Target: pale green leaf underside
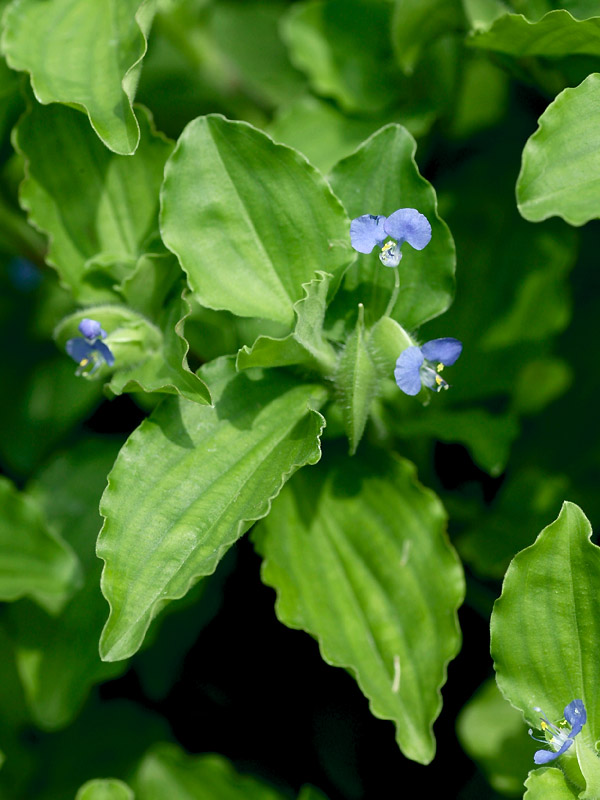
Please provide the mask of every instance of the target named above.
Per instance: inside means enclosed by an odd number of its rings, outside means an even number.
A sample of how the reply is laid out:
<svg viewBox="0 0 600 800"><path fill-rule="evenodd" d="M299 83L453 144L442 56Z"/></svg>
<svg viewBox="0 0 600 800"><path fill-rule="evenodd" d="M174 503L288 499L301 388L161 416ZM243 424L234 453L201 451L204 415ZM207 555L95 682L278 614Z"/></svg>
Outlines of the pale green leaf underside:
<svg viewBox="0 0 600 800"><path fill-rule="evenodd" d="M100 651L104 660L120 660L138 650L151 620L169 600L182 597L198 578L212 573L225 552L255 520L267 514L271 501L288 477L299 467L319 460L319 436L324 419L308 406L319 406L324 400L324 391L320 386L300 385L272 371L263 377L248 373L236 374L230 362L224 360L204 372L216 402L213 408L183 400L167 399L130 437L118 456L100 507L106 520L98 542L98 555L106 561L101 588L112 609L101 639Z"/></svg>
<svg viewBox="0 0 600 800"><path fill-rule="evenodd" d="M520 14L506 14L494 20L489 29L477 29L468 40L471 45L519 57L537 56L558 57L573 55L600 55L600 16L594 17L584 20L576 20L566 9L558 9L549 12L536 22L532 22Z"/></svg>
<svg viewBox="0 0 600 800"><path fill-rule="evenodd" d="M228 800L284 800L284 795L272 788L268 784L253 777L238 773L225 758L215 755L189 756L174 745L161 744L154 747L143 759L132 783L136 792L136 800Z"/></svg>
<svg viewBox="0 0 600 800"><path fill-rule="evenodd" d="M432 186L420 175L415 160L416 142L407 130L400 125L392 124L383 128L367 140L352 155L338 163L331 173L331 184L352 218L367 214L382 214L388 216L399 208L410 207L415 208L427 217L432 227L432 239L423 251L417 251L405 243L402 248L402 259L398 267L400 278L400 293L390 316L409 331L443 312L451 302L454 287L455 253L454 242L447 226L438 216L436 195ZM394 270L382 266L375 249L370 255L361 255L346 277L343 286L356 294L356 302L364 303L367 316L371 313L377 318L383 314L394 284Z"/></svg>
<svg viewBox="0 0 600 800"><path fill-rule="evenodd" d="M527 790L523 796L523 800L556 800L576 800L579 796L579 790L568 783L564 773L558 768L552 767L532 771L525 782L525 786Z"/></svg>
<svg viewBox="0 0 600 800"><path fill-rule="evenodd" d="M118 154L134 154L139 142L140 131L132 106L142 59L146 51L146 38L154 12L154 0L28 0L15 0L4 13L1 46L10 68L30 72L32 88L39 102L45 104L59 102L79 107L86 112L93 128L106 147Z"/></svg>
<svg viewBox="0 0 600 800"><path fill-rule="evenodd" d="M135 156L115 155L102 146L81 114L74 110L55 104L47 107L36 105L22 118L16 130L15 144L26 160L26 177L20 188L20 201L34 226L49 236L50 242L47 259L58 271L61 279L81 302L97 302L100 288L94 285L89 266L99 258L123 262L133 271L147 241L157 234L158 194L165 162L173 145L155 133L148 112L140 108L141 141Z"/></svg>
<svg viewBox="0 0 600 800"><path fill-rule="evenodd" d="M79 581L79 563L72 550L61 540L50 531L36 502L25 493L18 492L9 480L0 476L0 601L13 601L27 596L51 613L58 613Z"/></svg>
<svg viewBox="0 0 600 800"><path fill-rule="evenodd" d="M75 800L134 800L134 793L125 783L117 779L93 779L82 786L77 793Z"/></svg>
<svg viewBox="0 0 600 800"><path fill-rule="evenodd" d="M600 216L600 130L597 123L600 106L600 75L596 73L589 76L577 87L564 89L540 116L538 129L530 138L524 147L521 171L517 183L517 200L520 213L529 221L536 222L557 215L576 227Z"/></svg>
<svg viewBox="0 0 600 800"><path fill-rule="evenodd" d="M245 122L231 122L216 114L195 119L187 126L167 164L161 199L161 230L166 246L177 255L199 303L211 308L228 310L240 316L260 317L292 325L294 303L304 296L302 285L312 280L317 269L332 273L334 286L338 283L344 268L355 257L349 243L349 222L341 205L319 173L296 151L275 142Z"/></svg>
<svg viewBox="0 0 600 800"><path fill-rule="evenodd" d="M360 461L344 459L299 473L274 502L270 515L255 530L257 546L264 559L262 579L277 590L276 612L280 621L291 627L305 630L318 639L323 657L330 664L349 668L369 701L374 716L395 721L399 745L407 757L425 764L432 760L436 748L431 727L441 708L440 689L446 678L446 664L457 652L461 641L455 613L463 598L464 586L461 567L445 536L445 513L436 497L417 483L412 464L377 452L363 452Z"/></svg>
<svg viewBox="0 0 600 800"><path fill-rule="evenodd" d="M522 711L528 723L539 728L539 718L533 707L541 707L550 720L562 718L564 707L575 698L582 699L587 709L588 721L578 739L593 744L600 736L600 673L597 656L597 643L600 637L600 619L597 590L600 579L600 549L590 542L591 526L578 506L567 502L563 506L558 519L542 531L535 543L515 556L506 574L501 597L496 602L491 622L492 650L499 687L510 702Z"/></svg>

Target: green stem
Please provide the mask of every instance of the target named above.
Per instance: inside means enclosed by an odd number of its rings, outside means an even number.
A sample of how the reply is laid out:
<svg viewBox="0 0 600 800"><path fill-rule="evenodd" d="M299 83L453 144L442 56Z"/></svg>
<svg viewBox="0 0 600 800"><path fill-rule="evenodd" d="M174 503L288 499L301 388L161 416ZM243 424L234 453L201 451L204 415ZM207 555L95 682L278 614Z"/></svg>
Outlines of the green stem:
<svg viewBox="0 0 600 800"><path fill-rule="evenodd" d="M390 316L398 297L400 285L399 272L398 268L395 268L395 280L394 287L385 311L383 316Z"/></svg>

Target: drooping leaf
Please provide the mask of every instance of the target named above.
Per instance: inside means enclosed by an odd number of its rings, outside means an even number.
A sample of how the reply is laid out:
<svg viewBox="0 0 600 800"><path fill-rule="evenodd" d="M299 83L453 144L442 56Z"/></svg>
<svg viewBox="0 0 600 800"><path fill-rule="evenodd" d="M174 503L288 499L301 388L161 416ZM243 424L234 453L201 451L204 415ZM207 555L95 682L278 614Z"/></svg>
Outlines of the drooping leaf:
<svg viewBox="0 0 600 800"><path fill-rule="evenodd" d="M62 103L77 107L86 113L93 128L104 144L115 153L130 155L136 151L140 138L140 129L132 108L142 59L146 51L146 40L154 12L154 3L150 0L54 0L47 2L36 0L14 0L4 13L1 46L11 68L30 72L32 88L40 104Z"/></svg>
<svg viewBox="0 0 600 800"><path fill-rule="evenodd" d="M392 22L392 41L397 61L405 73L411 73L424 47L436 38L461 29L464 25L464 15L461 3L457 0L395 0Z"/></svg>
<svg viewBox="0 0 600 800"><path fill-rule="evenodd" d="M213 572L223 554L255 520L265 515L284 482L299 466L319 460L319 439L323 418L313 409L325 400L323 387L297 383L273 371L263 375L236 374L230 361L223 360L202 371L214 395L214 408L182 400L165 401L131 436L118 457L100 507L106 520L98 542L98 554L105 562L101 588L112 609L101 639L101 657L110 661L124 658L138 650L151 620L169 600L182 597L199 578Z"/></svg>
<svg viewBox="0 0 600 800"><path fill-rule="evenodd" d="M58 613L80 581L79 563L71 548L49 528L39 507L33 498L17 490L9 480L0 475L0 601L13 601L27 596L51 613Z"/></svg>
<svg viewBox="0 0 600 800"><path fill-rule="evenodd" d="M262 579L277 590L276 614L289 627L306 630L318 639L323 658L330 664L346 667L356 678L375 716L396 722L397 742L407 757L428 764L436 750L431 727L441 708L439 690L444 681L447 662L456 654L460 639L455 613L462 600L464 588L461 567L444 534L445 516L437 497L417 483L413 465L380 452L363 450L360 460L341 458L296 475L276 500L269 516L256 527L255 540L263 559Z"/></svg>
<svg viewBox="0 0 600 800"><path fill-rule="evenodd" d="M495 603L491 624L491 647L499 687L506 698L523 713L527 722L539 729L539 714L533 708L540 707L550 720L560 720L568 703L575 699L583 700L587 713L587 721L577 738L576 749L582 771L589 788L580 797L591 799L590 790L597 786L600 772L595 747L600 731L600 679L597 657L597 645L600 629L596 587L600 579L600 548L590 542L591 530L589 522L577 505L565 501L558 519L541 532L535 543L515 556L506 574L501 597Z"/></svg>
<svg viewBox="0 0 600 800"><path fill-rule="evenodd" d="M82 786L77 793L75 800L134 800L134 794L130 787L122 781L115 779L93 779Z"/></svg>
<svg viewBox="0 0 600 800"><path fill-rule="evenodd" d="M265 135L246 123L228 121L216 114L194 120L184 131L166 168L161 200L161 230L166 245L177 255L198 300L210 308L225 309L241 316L260 317L292 326L294 303L303 296L303 284L312 280L317 269L332 273L334 287L338 284L345 266L353 260L348 238L349 222L341 205L321 176L294 150L274 143Z"/></svg>
<svg viewBox="0 0 600 800"><path fill-rule="evenodd" d="M350 455L354 454L362 437L378 387L377 369L368 347L367 336L364 325L364 307L359 305L357 320L354 331L348 338L339 359L335 379L335 384L344 423L344 428L350 444Z"/></svg>
<svg viewBox="0 0 600 800"><path fill-rule="evenodd" d="M173 744L161 744L152 748L142 761L132 783L135 789L137 800L163 800L167 797L171 800L284 800L285 796L265 782L248 775L239 774L225 758L215 755L189 756Z"/></svg>
<svg viewBox="0 0 600 800"><path fill-rule="evenodd" d="M436 195L431 185L420 175L415 161L416 143L412 136L400 125L389 125L371 137L352 155L340 162L332 171L331 184L352 218L367 214L382 214L388 216L399 208L412 207L424 214L432 225L432 239L424 250L416 251L405 243L402 249L403 257L398 268L400 276L400 293L390 316L410 331L445 310L452 299L455 263L455 250L452 237L446 225L438 216ZM364 302L366 318L376 319L382 315L389 299L394 283L393 270L382 266L375 251L369 255L361 255L344 280L344 290L350 297L356 309L357 302Z"/></svg>
<svg viewBox="0 0 600 800"><path fill-rule="evenodd" d="M526 143L523 153L522 167L517 184L517 199L520 212L528 221L537 222L556 215L577 226L600 216L600 142L595 119L596 108L600 100L600 74L591 74L577 87L564 89L548 107L538 120L539 128ZM598 22L598 45L600 53L600 16Z"/></svg>
<svg viewBox="0 0 600 800"><path fill-rule="evenodd" d="M158 195L165 162L173 145L154 130L148 112L139 108L141 142L135 156L115 155L104 147L90 129L83 115L74 110L55 104L46 107L35 104L21 120L16 131L16 146L26 159L27 176L20 189L20 202L27 211L32 224L50 237L48 262L56 268L63 283L67 285L80 302L91 303L119 299L114 286L135 269L138 258L157 235ZM115 262L120 265L121 275L111 267Z"/></svg>

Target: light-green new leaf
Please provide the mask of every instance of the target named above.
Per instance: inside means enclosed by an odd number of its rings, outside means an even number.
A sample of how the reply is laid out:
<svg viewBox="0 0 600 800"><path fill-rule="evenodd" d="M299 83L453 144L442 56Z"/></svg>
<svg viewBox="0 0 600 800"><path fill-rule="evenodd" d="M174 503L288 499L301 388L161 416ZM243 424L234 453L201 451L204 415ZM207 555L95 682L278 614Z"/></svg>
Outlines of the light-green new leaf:
<svg viewBox="0 0 600 800"><path fill-rule="evenodd" d="M146 38L154 15L154 0L56 0L47 3L37 0L14 0L4 13L1 46L10 68L30 72L32 87L38 101L43 104L62 103L78 107L86 113L93 128L106 147L118 154L129 155L136 151L140 138L139 126L132 108L142 60L147 48Z"/></svg>
<svg viewBox="0 0 600 800"><path fill-rule="evenodd" d="M200 373L208 381L216 406L204 406L182 399L166 400L129 438L114 465L100 508L106 520L98 541L98 554L105 562L101 587L111 609L100 643L102 659L111 661L126 658L138 649L152 619L168 601L182 597L199 578L212 573L228 548L249 528L252 522L268 513L271 502L287 479L300 467L320 458L319 437L324 420L315 409L325 401L326 393L322 386L298 383L272 370L263 375L252 372L236 373L233 363L227 359L212 364Z"/></svg>
<svg viewBox="0 0 600 800"><path fill-rule="evenodd" d="M506 574L501 597L496 601L491 622L491 647L499 687L507 699L524 713L526 722L539 729L539 714L533 708L540 707L551 721L561 719L566 705L575 699L583 700L587 713L587 722L575 741L581 768L590 788L599 785L600 770L594 744L600 737L600 673L597 656L597 643L600 637L600 618L597 588L600 581L600 549L589 541L592 531L588 520L578 506L566 501L557 520L544 529L533 544L515 556ZM590 798L598 795L586 793L581 797Z"/></svg>
<svg viewBox="0 0 600 800"><path fill-rule="evenodd" d="M195 119L185 128L167 165L161 199L161 229L164 242L177 256L199 303L210 308L230 311L240 316L265 318L292 326L294 319L294 303L303 297L303 285L313 279L316 269L333 275L332 286L336 287L345 268L354 258L349 239L349 221L342 206L320 174L295 150L275 143L266 135L245 122L229 121L216 114Z"/></svg>
<svg viewBox="0 0 600 800"><path fill-rule="evenodd" d="M117 779L93 779L82 786L78 791L75 800L134 800L134 794L130 787L123 782Z"/></svg>
<svg viewBox="0 0 600 800"><path fill-rule="evenodd" d="M548 767L543 769L532 771L525 782L525 786L527 790L523 796L523 800L548 800L550 797L553 800L576 800L579 796L579 790L569 783L565 775L559 768L553 767Z"/></svg>
<svg viewBox="0 0 600 800"><path fill-rule="evenodd" d="M7 478L0 477L0 601L13 601L27 596L51 613L59 613L70 595L77 587L80 577L79 563L73 551L48 528L41 511L34 499L24 493L19 492Z"/></svg>
<svg viewBox="0 0 600 800"><path fill-rule="evenodd" d="M262 579L277 590L276 614L285 625L307 631L319 640L322 656L330 664L347 668L356 678L376 717L395 721L398 743L406 756L421 763L430 763L436 749L431 727L441 708L440 688L445 680L447 662L457 654L461 639L455 614L465 592L461 566L445 535L445 513L437 497L417 483L414 467L408 462L377 451L363 451L360 461L341 457L297 474L277 498L268 517L257 526L255 540L263 559Z"/></svg>
<svg viewBox="0 0 600 800"><path fill-rule="evenodd" d="M600 102L600 74L589 75L578 87L564 89L540 116L538 129L530 138L524 147L521 171L517 183L517 200L520 213L527 220L537 222L556 215L573 225L579 226L600 216L600 132L597 125L597 109ZM600 44L600 17L598 35Z"/></svg>
<svg viewBox="0 0 600 800"><path fill-rule="evenodd" d="M26 161L26 177L20 188L20 202L28 213L30 222L50 238L47 261L56 268L61 278L80 302L91 303L117 298L113 286L121 281L105 268L116 261L124 265L122 279L134 270L139 257L158 232L158 195L165 163L173 144L154 131L148 112L140 108L141 142L135 156L120 156L110 152L95 137L84 117L76 111L56 104L46 107L35 104L21 120L16 130L15 145Z"/></svg>

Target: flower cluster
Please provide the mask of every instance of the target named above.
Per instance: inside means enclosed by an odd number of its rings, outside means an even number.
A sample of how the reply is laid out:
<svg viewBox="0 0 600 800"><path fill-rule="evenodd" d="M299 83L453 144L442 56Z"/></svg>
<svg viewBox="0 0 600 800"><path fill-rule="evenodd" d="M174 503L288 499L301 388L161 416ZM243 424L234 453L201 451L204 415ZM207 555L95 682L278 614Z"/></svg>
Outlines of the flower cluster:
<svg viewBox="0 0 600 800"><path fill-rule="evenodd" d="M350 228L351 243L353 248L359 252L365 254L370 254L375 246L381 246L388 237L396 241L390 241L383 245L379 257L384 266L397 267L402 257L400 249L405 240L416 250L421 250L431 241L431 225L425 216L415 209L411 208L403 208L396 211L388 217L381 215L374 215L366 214L352 220Z"/></svg>
<svg viewBox="0 0 600 800"><path fill-rule="evenodd" d="M454 364L462 352L462 344L458 339L446 337L428 341L421 346L411 346L404 350L397 359L394 375L398 387L407 394L413 396L419 393L421 387L425 386L435 391L449 388L448 383L442 378L440 374L444 367Z"/></svg>
<svg viewBox="0 0 600 800"><path fill-rule="evenodd" d="M583 700L575 699L564 708L564 721L557 726L549 722L545 714L541 718L541 729L545 734L546 738L542 739L534 736L530 728L529 733L533 738L550 745L553 750L541 749L534 753L534 762L538 765L545 764L556 759L571 747L575 738L581 731L587 719L587 715ZM534 711L541 712L540 707L535 707Z"/></svg>
<svg viewBox="0 0 600 800"><path fill-rule="evenodd" d="M102 341L107 335L100 323L94 320L85 318L79 324L78 328L82 336L69 339L65 346L67 353L79 364L76 375L91 375L100 367L102 363L106 363L109 367L113 366L115 359L109 347Z"/></svg>

